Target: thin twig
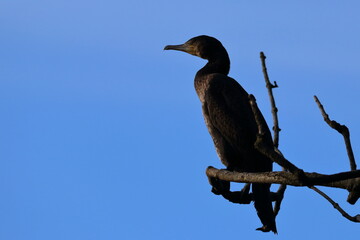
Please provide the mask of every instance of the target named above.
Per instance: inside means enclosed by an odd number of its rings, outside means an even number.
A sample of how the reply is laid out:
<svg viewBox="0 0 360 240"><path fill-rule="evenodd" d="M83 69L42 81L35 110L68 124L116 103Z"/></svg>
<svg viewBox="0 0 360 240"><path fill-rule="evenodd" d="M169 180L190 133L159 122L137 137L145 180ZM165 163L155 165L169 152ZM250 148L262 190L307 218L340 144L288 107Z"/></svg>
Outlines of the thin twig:
<svg viewBox="0 0 360 240"><path fill-rule="evenodd" d="M278 87L277 83L275 81L273 85L271 82L270 82L265 61L266 57L263 52L260 52L260 56L262 65L262 69L266 85L266 86L270 100L271 108L273 119L274 126L273 127L274 135L273 139L275 148L277 149L279 145L279 133L281 130L279 127L278 118L277 114L278 110L275 103L275 99L274 98L272 89Z"/></svg>
<svg viewBox="0 0 360 240"><path fill-rule="evenodd" d="M339 133L343 135L349 160L350 162L350 166L351 170L356 170L357 168L355 159L351 145L350 138L350 133L348 128L344 125L342 125L335 121L330 119L323 106L317 97L318 96L314 96L315 101L317 104L320 110L325 122L332 128L339 132Z"/></svg>
<svg viewBox="0 0 360 240"><path fill-rule="evenodd" d="M279 133L281 130L279 126L278 115L277 116L278 110L276 106L275 99L273 93L273 88L277 88L278 86L275 80L273 85L272 82L271 84L268 74L265 60L266 58L265 54L262 52L260 52L260 56L264 78L268 92L269 97L271 106L271 110L273 118L273 131L274 133L273 140L275 151L282 155L282 154L278 148L279 148ZM279 196L278 200L276 200L274 207L274 212L275 216L277 215L280 209L282 200L283 200L284 194L286 189L286 185L282 184L283 185L280 185L277 192ZM285 171L284 167L282 171Z"/></svg>
<svg viewBox="0 0 360 240"><path fill-rule="evenodd" d="M339 204L334 201L328 196L323 192L314 186L312 186L308 188L310 188L317 192L319 194L331 203L335 209L337 209L342 215L343 216L349 220L355 222L360 222L360 216L359 214L355 216L351 216L339 206Z"/></svg>

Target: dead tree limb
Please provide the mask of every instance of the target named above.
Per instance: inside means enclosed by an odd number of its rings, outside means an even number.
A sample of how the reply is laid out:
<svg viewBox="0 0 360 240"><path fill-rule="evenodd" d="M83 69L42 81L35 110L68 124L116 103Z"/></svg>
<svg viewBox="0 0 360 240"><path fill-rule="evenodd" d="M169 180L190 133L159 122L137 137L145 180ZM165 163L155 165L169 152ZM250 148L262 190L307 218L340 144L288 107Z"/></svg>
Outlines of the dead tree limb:
<svg viewBox="0 0 360 240"><path fill-rule="evenodd" d="M297 176L291 173L282 171L270 172L259 172L255 173L241 172L236 172L230 171L223 169L217 169L211 166L206 169L206 176L216 178L221 180L226 181L242 183L265 183L284 184L293 186L300 187L306 186ZM312 173L304 172L304 174L312 185L315 185L328 187L345 189L349 191L353 191L360 186L360 169L355 171L351 171L328 175L326 174Z"/></svg>
<svg viewBox="0 0 360 240"><path fill-rule="evenodd" d="M309 187L318 193L331 203L335 209L337 209L342 215L343 216L349 220L355 222L360 222L360 216L359 214L355 216L351 216L339 206L339 204L334 201L328 196L323 192L314 186Z"/></svg>
<svg viewBox="0 0 360 240"><path fill-rule="evenodd" d="M272 89L278 87L278 86L275 80L274 85L270 82L265 61L266 57L263 52L260 52L260 57L262 66L262 70L264 77L270 100L272 116L273 116L273 130L274 134L273 138L274 146L277 149L279 145L279 132L282 130L279 128L278 115L277 117L278 108L276 107L275 100L274 98Z"/></svg>
<svg viewBox="0 0 360 240"><path fill-rule="evenodd" d="M321 103L317 96L314 96L314 99L318 106L320 110L325 122L332 128L336 130L338 132L343 136L350 164L350 169L354 171L357 169L356 163L351 144L350 137L350 132L348 128L344 125L342 125L337 122L333 120L330 120L329 116L325 111L324 107ZM355 191L351 191L348 196L347 201L351 204L355 204L360 197L360 193L359 189Z"/></svg>
<svg viewBox="0 0 360 240"><path fill-rule="evenodd" d="M281 130L279 126L278 115L278 109L276 106L275 99L273 93L273 88L277 88L278 86L275 80L273 85L272 82L271 84L268 74L265 60L266 58L265 54L262 52L260 52L260 56L263 74L270 101L272 115L273 117L273 139L274 147L276 152L282 155L282 154L279 149L279 133ZM286 187L287 186L283 184L281 185L280 185L277 192L278 196L277 200L275 201L274 210L275 216L277 215L280 209L283 198L285 193ZM282 171L285 171L284 167Z"/></svg>
<svg viewBox="0 0 360 240"><path fill-rule="evenodd" d="M350 164L351 171L352 170L356 170L357 168L355 159L351 145L349 129L344 125L342 125L337 122L333 120L330 120L329 116L325 111L324 107L323 106L317 97L318 96L314 96L315 101L317 104L320 110L325 122L332 128L339 132L343 136L346 147L347 152Z"/></svg>

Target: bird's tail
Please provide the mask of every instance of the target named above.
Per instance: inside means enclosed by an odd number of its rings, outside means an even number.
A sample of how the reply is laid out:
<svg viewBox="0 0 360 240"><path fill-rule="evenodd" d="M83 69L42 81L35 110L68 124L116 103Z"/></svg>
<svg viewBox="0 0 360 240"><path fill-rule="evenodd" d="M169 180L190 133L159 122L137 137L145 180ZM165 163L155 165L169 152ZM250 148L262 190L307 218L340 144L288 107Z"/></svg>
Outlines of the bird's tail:
<svg viewBox="0 0 360 240"><path fill-rule="evenodd" d="M257 229L258 230L265 232L273 231L276 235L277 233L276 225L275 218L275 217L270 196L270 184L252 184L252 191L254 195L255 209L256 207L258 217L259 217L263 225L262 227Z"/></svg>

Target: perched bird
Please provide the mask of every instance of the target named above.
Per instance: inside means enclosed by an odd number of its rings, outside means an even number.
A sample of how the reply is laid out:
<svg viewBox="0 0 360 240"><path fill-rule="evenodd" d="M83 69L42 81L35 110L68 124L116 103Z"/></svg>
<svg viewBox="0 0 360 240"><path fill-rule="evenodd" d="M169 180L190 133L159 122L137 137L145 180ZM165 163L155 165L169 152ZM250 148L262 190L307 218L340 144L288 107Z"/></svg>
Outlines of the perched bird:
<svg viewBox="0 0 360 240"><path fill-rule="evenodd" d="M238 82L228 76L230 68L230 60L227 52L220 41L212 37L204 35L192 38L183 44L179 45L167 45L163 50L176 50L185 52L199 57L208 60L207 64L197 72L194 82L196 92L202 104L202 110L206 125L213 140L218 155L222 162L230 171L246 172L263 172L272 171L272 161L255 149L254 144L256 140L258 129L255 118L250 105L248 97L249 95ZM266 184L252 183L252 190L254 197L254 204L258 215L263 225L259 230L266 232L272 231L277 233L274 213L270 196L270 184ZM264 143L273 148L273 143L269 129L262 115L261 117L262 123L265 127ZM229 191L230 185L223 184Z"/></svg>

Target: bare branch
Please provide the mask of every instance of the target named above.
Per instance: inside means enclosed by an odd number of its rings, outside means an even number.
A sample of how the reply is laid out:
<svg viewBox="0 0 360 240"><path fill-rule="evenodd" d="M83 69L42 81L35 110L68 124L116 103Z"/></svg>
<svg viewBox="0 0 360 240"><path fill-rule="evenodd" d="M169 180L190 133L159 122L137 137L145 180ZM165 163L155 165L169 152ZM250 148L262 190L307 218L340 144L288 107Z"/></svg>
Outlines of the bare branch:
<svg viewBox="0 0 360 240"><path fill-rule="evenodd" d="M330 119L323 106L317 97L318 96L314 96L315 101L317 104L320 110L325 122L332 128L339 132L339 133L343 135L346 147L347 153L349 158L351 170L356 170L357 168L356 164L355 159L351 145L350 138L350 133L348 128L344 125L342 125L335 121Z"/></svg>
<svg viewBox="0 0 360 240"><path fill-rule="evenodd" d="M355 216L351 216L339 206L339 204L334 201L328 196L323 192L317 188L313 186L309 187L318 193L326 199L332 204L334 208L338 210L342 215L343 216L349 220L355 222L360 222L360 216L359 214Z"/></svg>
<svg viewBox="0 0 360 240"><path fill-rule="evenodd" d="M301 186L305 186L302 181L299 180L296 175L292 174L292 173L280 171L281 172L259 172L255 173L241 172L235 172L222 169L220 170L210 166L206 171L206 175L209 177L216 178L225 181L244 183L264 183L283 184L300 187ZM316 173L312 173L304 172L305 176L308 178L312 185L316 185L330 187L345 189L349 191L353 191L357 190L360 185L360 169L355 171L343 172L335 174L329 175Z"/></svg>
<svg viewBox="0 0 360 240"><path fill-rule="evenodd" d="M251 94L250 93L249 98L250 104L255 117L255 119L257 123L259 133L257 137L257 139L255 143L255 148L268 157L274 162L275 162L292 173L298 174L299 176L299 173L304 172L286 159L280 154L275 151L274 148L272 148L264 144L263 137L265 130L265 126L263 126L261 119L261 113L257 106L255 97Z"/></svg>
<svg viewBox="0 0 360 240"><path fill-rule="evenodd" d="M271 106L274 126L273 127L274 135L273 139L274 143L274 147L277 149L279 145L279 133L281 130L279 127L278 118L277 114L278 110L275 103L275 99L274 98L272 89L278 87L277 83L272 84L269 79L268 75L265 61L266 57L263 52L260 52L260 56L262 65L262 69L266 85L266 89L267 88Z"/></svg>
<svg viewBox="0 0 360 240"><path fill-rule="evenodd" d="M342 125L335 121L330 119L328 115L325 111L324 107L321 103L317 96L314 96L315 101L317 104L320 110L325 122L332 128L339 132L343 136L350 164L350 166L351 170L355 171L357 168L356 163L351 144L350 137L350 133L348 128L344 125ZM358 199L360 198L360 194L359 191L353 191L349 193L347 200L350 204L355 204Z"/></svg>
<svg viewBox="0 0 360 240"><path fill-rule="evenodd" d="M233 172L226 170L220 170L209 166L206 171L208 178L215 178L224 181L244 183L275 183L277 184L297 186L304 186L302 181L299 180L296 175L288 172L265 172L257 173ZM314 185L345 189L349 191L351 195L360 195L360 170L353 171L345 172L329 175L314 173L304 173L307 179ZM242 190L241 192L229 192L222 196L232 202L246 204L253 200L252 194L245 195L245 198ZM356 222L360 222L360 214L353 217L348 214L334 201L324 193L315 187L310 185L310 188L317 192L331 203L343 216L352 221ZM280 209L280 203L283 196L283 192L285 189L280 187L276 193L271 193L271 197L272 201L276 201L274 211L275 215L277 215Z"/></svg>
<svg viewBox="0 0 360 240"><path fill-rule="evenodd" d="M273 85L270 81L269 78L265 61L266 57L264 53L260 51L260 56L264 78L268 92L269 98L270 98L271 110L273 118L273 131L274 133L273 140L275 151L282 155L282 154L278 148L279 146L279 133L281 130L279 126L278 115L277 116L278 110L277 106L276 108L275 99L273 93L273 88L277 88L278 86L275 80ZM277 215L280 209L281 203L283 199L286 188L286 185L283 184L279 186L278 192L277 190L278 198L275 203L274 210L275 216ZM285 171L284 167L282 171Z"/></svg>
<svg viewBox="0 0 360 240"><path fill-rule="evenodd" d="M262 51L260 55L264 77L270 100L272 111L274 125L273 129L274 133L274 143L275 151L281 154L278 150L279 142L279 133L280 129L278 125L278 119L277 114L278 110L275 104L272 89L278 86L275 84L271 84L269 79L265 62L266 57ZM323 106L320 102L316 96L314 96L315 100L319 107L325 122L327 122L329 126L336 130L343 135L350 163L351 170L356 170L356 165L354 156L351 145L350 138L350 134L348 129L345 125L341 125L335 121L331 121L325 111ZM356 221L360 219L360 215L353 217L350 216L344 211L329 197L324 193L315 187L309 187L318 193L332 203L334 207L340 211L343 215L345 217L352 221ZM360 195L360 187L356 186L357 189L353 188L348 197L348 202L353 204L359 199ZM280 202L276 202L274 211L277 213L280 207L281 200L277 200ZM285 191L286 185L281 185L278 191L281 197L281 192ZM255 113L258 109L254 100L250 103L252 103L253 110ZM262 126L259 126L259 133L262 134ZM261 122L257 121L258 125ZM263 151L265 146L262 146ZM288 165L292 168L294 166Z"/></svg>

